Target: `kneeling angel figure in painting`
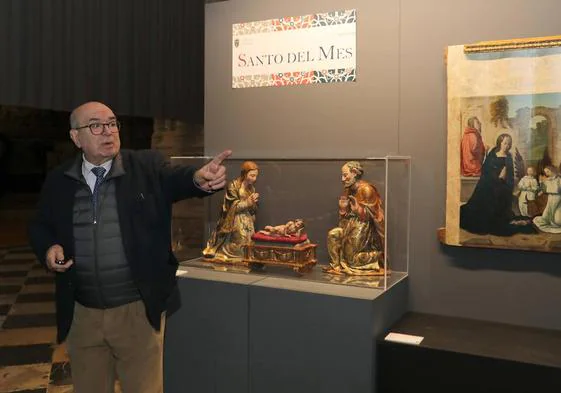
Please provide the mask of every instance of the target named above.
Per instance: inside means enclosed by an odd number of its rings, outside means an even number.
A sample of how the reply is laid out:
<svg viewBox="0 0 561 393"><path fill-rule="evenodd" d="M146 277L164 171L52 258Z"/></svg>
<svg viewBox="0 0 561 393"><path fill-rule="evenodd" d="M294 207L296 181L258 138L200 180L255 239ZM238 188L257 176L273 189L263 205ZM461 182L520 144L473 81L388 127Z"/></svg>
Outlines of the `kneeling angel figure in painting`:
<svg viewBox="0 0 561 393"><path fill-rule="evenodd" d="M561 178L558 176L556 167L548 166L543 170L546 176L544 180L542 180L542 188L539 193L543 193L547 194L547 204L541 216L535 217L533 221L534 223L540 231L550 233L561 233Z"/></svg>
<svg viewBox="0 0 561 393"><path fill-rule="evenodd" d="M535 176L535 172L534 168L530 166L527 169L526 175L519 181L518 186L518 204L521 216L528 217L532 217L529 206L533 203L535 204L536 195L538 191L538 182Z"/></svg>

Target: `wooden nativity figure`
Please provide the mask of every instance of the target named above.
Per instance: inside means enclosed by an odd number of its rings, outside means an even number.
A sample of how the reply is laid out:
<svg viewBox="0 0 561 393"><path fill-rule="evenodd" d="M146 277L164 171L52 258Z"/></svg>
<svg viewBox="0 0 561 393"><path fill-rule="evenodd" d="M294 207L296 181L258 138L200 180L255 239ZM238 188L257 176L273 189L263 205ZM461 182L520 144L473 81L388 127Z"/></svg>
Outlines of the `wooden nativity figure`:
<svg viewBox="0 0 561 393"><path fill-rule="evenodd" d="M384 214L381 197L374 185L362 179L364 171L360 163L356 161L349 161L342 166L342 182L344 186L344 191L339 201L339 226L328 231L327 244L331 264L323 270L330 273L356 275L384 275L384 245L385 237Z"/></svg>
<svg viewBox="0 0 561 393"><path fill-rule="evenodd" d="M273 226L268 225L263 229L258 232L269 236L290 237L300 237L304 232L304 221L301 219L297 219L293 220L289 220L286 224L284 224Z"/></svg>
<svg viewBox="0 0 561 393"><path fill-rule="evenodd" d="M227 185L219 219L215 229L212 233L203 252L204 257L212 261L233 263L240 262L243 256L243 247L251 242L251 238L255 231L254 226L259 198L254 186L259 173L258 165L250 160L242 163L240 176L232 181Z"/></svg>

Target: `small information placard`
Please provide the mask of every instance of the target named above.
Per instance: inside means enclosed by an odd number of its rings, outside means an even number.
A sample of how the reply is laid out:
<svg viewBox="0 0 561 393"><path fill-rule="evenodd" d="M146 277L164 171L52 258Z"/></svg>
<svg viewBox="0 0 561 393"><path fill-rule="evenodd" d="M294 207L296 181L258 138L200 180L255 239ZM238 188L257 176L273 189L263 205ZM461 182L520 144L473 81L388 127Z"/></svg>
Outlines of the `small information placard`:
<svg viewBox="0 0 561 393"><path fill-rule="evenodd" d="M385 338L386 341L389 341L401 343L415 345L419 345L425 337L398 333L390 332Z"/></svg>
<svg viewBox="0 0 561 393"><path fill-rule="evenodd" d="M176 272L176 276L181 277L183 276L187 276L188 275L188 271L186 270L179 270Z"/></svg>

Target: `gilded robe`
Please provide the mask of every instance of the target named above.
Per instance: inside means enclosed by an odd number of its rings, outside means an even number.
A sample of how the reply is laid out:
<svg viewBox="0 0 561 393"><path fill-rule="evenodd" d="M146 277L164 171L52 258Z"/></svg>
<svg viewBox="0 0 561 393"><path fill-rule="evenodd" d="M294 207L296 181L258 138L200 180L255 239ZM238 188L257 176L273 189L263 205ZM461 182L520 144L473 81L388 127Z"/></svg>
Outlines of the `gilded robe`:
<svg viewBox="0 0 561 393"><path fill-rule="evenodd" d="M367 275L378 274L384 266L384 242L385 238L384 225L384 215L381 198L374 186L367 182L360 180L345 193L348 198L354 198L356 204L354 209L341 217L339 227L332 229L328 235L328 250L331 261L330 265L333 270L355 275Z"/></svg>
<svg viewBox="0 0 561 393"><path fill-rule="evenodd" d="M241 178L237 178L228 184L225 194L221 210L221 214L215 229L212 234L207 243L207 247L203 250L203 255L208 258L214 258L226 261L231 260L237 260L241 259L243 255L243 251L242 247L250 242L252 236L255 232L254 225L257 206L249 197L255 192L254 185L249 185L246 187L242 187L243 182Z"/></svg>

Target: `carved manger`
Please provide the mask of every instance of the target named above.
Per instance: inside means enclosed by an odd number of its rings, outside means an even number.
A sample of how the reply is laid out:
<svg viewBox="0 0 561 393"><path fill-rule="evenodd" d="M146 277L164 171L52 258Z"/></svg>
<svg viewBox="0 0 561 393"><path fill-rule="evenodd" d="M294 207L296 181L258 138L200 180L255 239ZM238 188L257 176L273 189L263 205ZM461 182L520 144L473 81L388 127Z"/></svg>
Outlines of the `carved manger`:
<svg viewBox="0 0 561 393"><path fill-rule="evenodd" d="M250 267L268 265L288 267L292 268L295 272L302 273L311 270L313 266L317 263L316 254L316 249L317 245L310 242L306 234L298 236L272 236L259 233L252 235L252 243L243 246L244 257L242 261Z"/></svg>

